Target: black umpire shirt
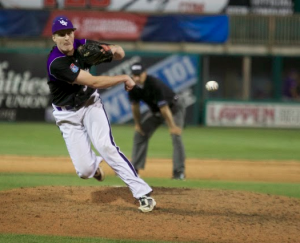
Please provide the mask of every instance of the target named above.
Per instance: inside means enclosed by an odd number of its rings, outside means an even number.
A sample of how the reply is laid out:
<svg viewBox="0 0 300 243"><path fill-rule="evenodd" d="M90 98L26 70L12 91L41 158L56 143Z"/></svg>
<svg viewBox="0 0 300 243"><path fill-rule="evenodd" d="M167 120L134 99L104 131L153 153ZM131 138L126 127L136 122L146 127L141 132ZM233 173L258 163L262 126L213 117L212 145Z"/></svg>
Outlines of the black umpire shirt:
<svg viewBox="0 0 300 243"><path fill-rule="evenodd" d="M172 89L161 81L154 77L149 75L148 74L144 83L143 87L137 85L130 91L129 92L129 99L131 103L137 103L141 101L142 101L147 104L150 109L153 113L159 112L161 107L167 104L172 108L177 99L177 98L176 94L172 91Z"/></svg>

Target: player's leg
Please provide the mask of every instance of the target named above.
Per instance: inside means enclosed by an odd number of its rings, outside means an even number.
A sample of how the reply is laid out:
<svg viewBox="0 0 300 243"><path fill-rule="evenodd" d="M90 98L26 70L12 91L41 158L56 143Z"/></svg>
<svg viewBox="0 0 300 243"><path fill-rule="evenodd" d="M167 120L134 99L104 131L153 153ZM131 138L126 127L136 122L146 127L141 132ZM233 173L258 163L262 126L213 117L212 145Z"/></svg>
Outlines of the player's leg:
<svg viewBox="0 0 300 243"><path fill-rule="evenodd" d="M136 173L134 168L132 164L120 150L115 143L112 133L110 125L106 114L101 103L98 102L88 107L83 121L84 125L87 129L87 131L94 146L103 158L108 164L115 172L129 187L132 192L133 196L138 199L143 196L151 192L152 190L147 183L142 180Z"/></svg>
<svg viewBox="0 0 300 243"><path fill-rule="evenodd" d="M132 164L135 166L133 167L137 170L146 168L145 167L146 159L148 147L148 143L150 138L153 134L156 129L163 123L163 120L161 116L156 116L154 115L150 112L148 112L143 118L141 121L141 126L144 133L144 135L141 134L137 132L135 132L134 137L132 155Z"/></svg>
<svg viewBox="0 0 300 243"><path fill-rule="evenodd" d="M81 178L85 179L93 177L98 168L99 164L103 159L99 156L96 156L91 147L91 143L88 137L86 129L82 126L81 121L82 110L76 112L68 111L54 111L54 117L56 118L56 122L61 132L66 144L68 151L77 174Z"/></svg>
<svg viewBox="0 0 300 243"><path fill-rule="evenodd" d="M176 179L184 179L185 175L185 151L182 139L182 136L172 134L173 154L173 178ZM180 97L176 105L176 110L174 114L173 113L173 118L176 125L182 128L184 127L186 109L185 108L184 101Z"/></svg>

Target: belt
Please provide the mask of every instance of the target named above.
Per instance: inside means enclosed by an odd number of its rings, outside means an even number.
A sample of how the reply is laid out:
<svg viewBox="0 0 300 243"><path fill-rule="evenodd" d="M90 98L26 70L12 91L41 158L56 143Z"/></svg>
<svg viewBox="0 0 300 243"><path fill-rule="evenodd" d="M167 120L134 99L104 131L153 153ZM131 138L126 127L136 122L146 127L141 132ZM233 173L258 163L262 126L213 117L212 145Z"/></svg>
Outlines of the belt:
<svg viewBox="0 0 300 243"><path fill-rule="evenodd" d="M54 105L57 110L60 111L77 110L75 107L69 105L63 106L58 106Z"/></svg>
<svg viewBox="0 0 300 243"><path fill-rule="evenodd" d="M93 97L90 97L87 101L80 105L75 107L70 105L62 106L58 106L53 104L54 108L58 110L59 111L76 111L83 107L87 107L92 104L93 104L100 99L98 98L100 97L96 97L92 96Z"/></svg>

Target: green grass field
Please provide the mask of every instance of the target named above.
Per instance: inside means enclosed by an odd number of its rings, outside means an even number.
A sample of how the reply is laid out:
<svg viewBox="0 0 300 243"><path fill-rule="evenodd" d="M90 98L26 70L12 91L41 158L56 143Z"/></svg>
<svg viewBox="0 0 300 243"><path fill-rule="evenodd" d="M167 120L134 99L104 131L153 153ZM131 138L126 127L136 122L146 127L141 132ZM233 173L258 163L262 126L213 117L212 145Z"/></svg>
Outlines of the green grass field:
<svg viewBox="0 0 300 243"><path fill-rule="evenodd" d="M292 129L256 129L224 128L188 127L184 131L183 137L188 158L242 159L253 160L291 160L300 161L300 130ZM32 123L0 123L0 155L66 156L68 155L64 142L58 129L54 124ZM147 178L146 180L151 186L164 187L183 187L249 191L300 198L300 183L267 183L245 182L190 180L184 182L161 178ZM89 186L99 184L94 180L79 180L75 174L36 174L32 173L18 174L8 172L0 174L0 190L7 190L22 187L31 187L47 185L62 185ZM113 243L118 242L127 243L133 243L137 241L130 241L93 238L80 238L45 236L0 234L0 243L15 243L30 242L46 243L50 242L65 243L79 243L84 242L91 243L98 242ZM150 142L148 156L154 158L170 158L172 153L171 139L166 128L162 126L154 135ZM133 126L115 126L112 129L115 140L123 153L130 157L132 146ZM102 186L117 185L124 185L121 180L113 176L108 176Z"/></svg>
<svg viewBox="0 0 300 243"><path fill-rule="evenodd" d="M246 128L242 129L234 128L187 127L184 131L183 138L185 145L187 157L192 158L240 159L261 160L295 160L300 161L300 155L299 151L300 143L300 130L294 129L252 129ZM0 123L0 154L51 156L69 156L59 130L54 124L33 123ZM159 128L150 141L148 157L156 158L170 158L172 151L171 140L166 127ZM133 127L129 125L127 126L113 126L112 129L115 140L120 149L128 156L131 154L133 133Z"/></svg>
<svg viewBox="0 0 300 243"><path fill-rule="evenodd" d="M138 243L138 241L126 240L119 240L92 238L80 238L70 237L48 236L26 235L2 234L4 235L0 235L0 242L3 243ZM143 241L143 243L154 243L157 241ZM159 243L169 243L167 242L162 242L162 241Z"/></svg>

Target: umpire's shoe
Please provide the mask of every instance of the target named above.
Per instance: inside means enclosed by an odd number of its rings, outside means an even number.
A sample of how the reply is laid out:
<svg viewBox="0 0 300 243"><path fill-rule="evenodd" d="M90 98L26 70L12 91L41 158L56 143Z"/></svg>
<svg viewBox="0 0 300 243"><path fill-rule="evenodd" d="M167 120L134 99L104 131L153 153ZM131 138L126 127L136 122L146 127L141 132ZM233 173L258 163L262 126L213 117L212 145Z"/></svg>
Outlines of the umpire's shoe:
<svg viewBox="0 0 300 243"><path fill-rule="evenodd" d="M185 178L185 174L183 173L177 173L173 175L172 179L177 180L183 180L184 182Z"/></svg>
<svg viewBox="0 0 300 243"><path fill-rule="evenodd" d="M99 181L101 182L102 181L105 179L105 174L101 167L99 166L95 173L94 178Z"/></svg>
<svg viewBox="0 0 300 243"><path fill-rule="evenodd" d="M138 209L143 212L146 213L146 212L150 212L155 208L156 204L156 201L151 197L146 195L139 198L140 207Z"/></svg>

